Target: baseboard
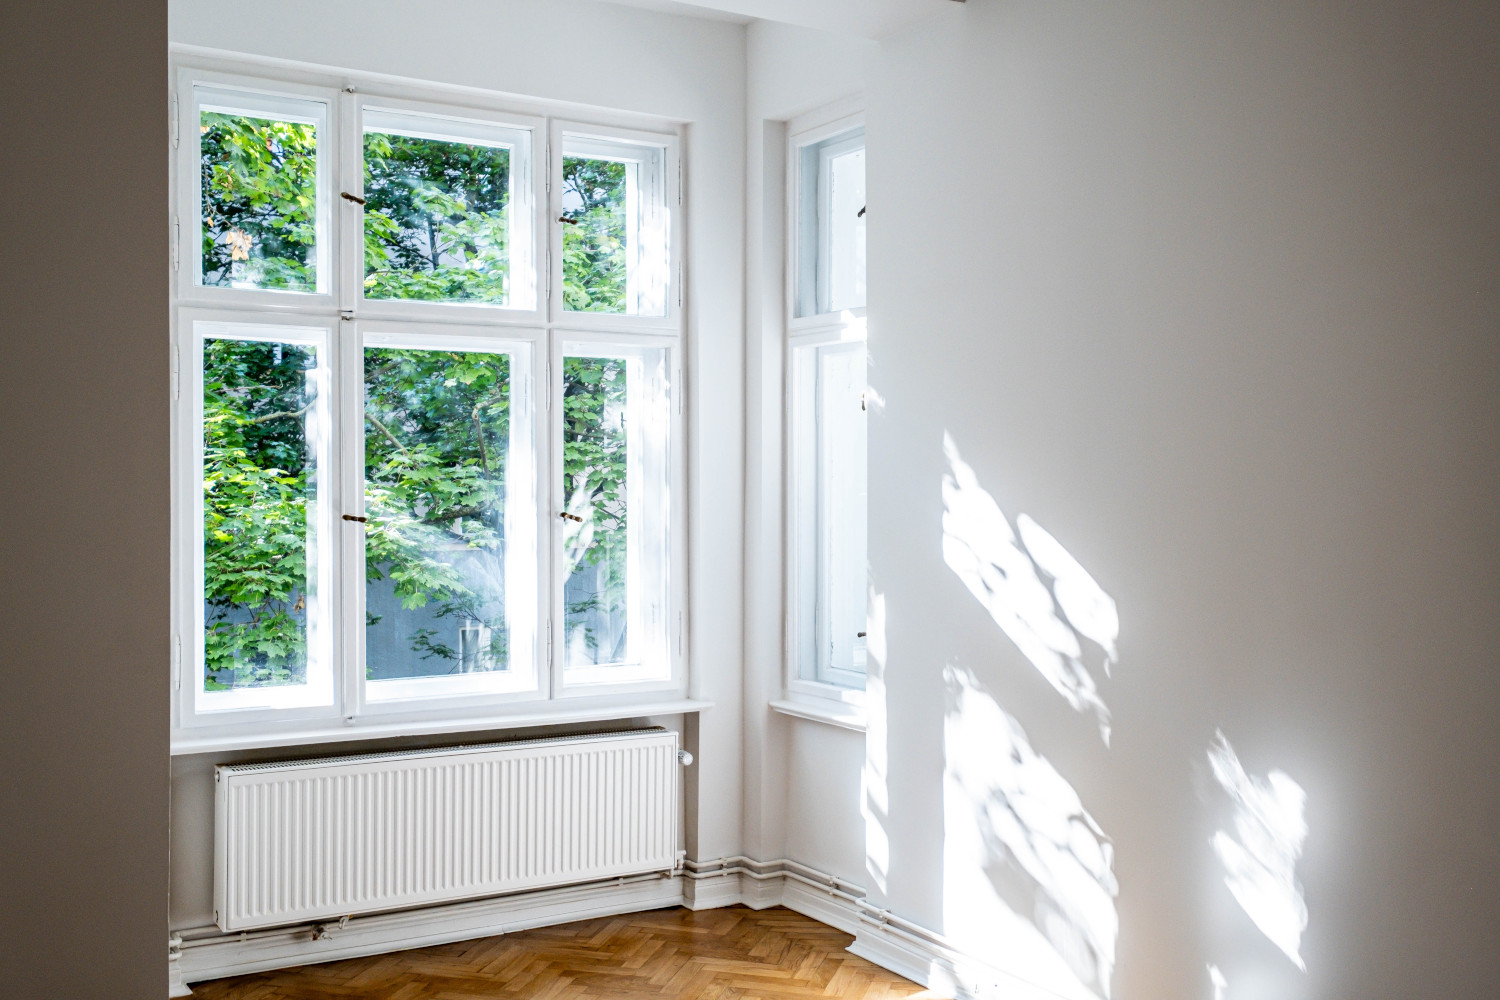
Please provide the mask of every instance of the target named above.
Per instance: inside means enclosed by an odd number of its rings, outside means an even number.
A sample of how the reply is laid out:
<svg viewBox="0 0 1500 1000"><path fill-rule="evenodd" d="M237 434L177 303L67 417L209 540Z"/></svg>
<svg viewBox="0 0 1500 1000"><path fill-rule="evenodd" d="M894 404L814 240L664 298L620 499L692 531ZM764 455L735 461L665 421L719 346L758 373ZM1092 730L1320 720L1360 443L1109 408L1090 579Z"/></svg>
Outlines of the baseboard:
<svg viewBox="0 0 1500 1000"><path fill-rule="evenodd" d="M172 960L174 985L297 966L320 963L467 940L598 917L677 906L684 902L683 878L662 876L600 884L553 889L455 904L353 918L342 928L330 924L327 938L317 939L307 926L250 934L214 933L188 937L180 946L180 956Z"/></svg>
<svg viewBox="0 0 1500 1000"><path fill-rule="evenodd" d="M941 937L869 906L858 888L796 863L735 858L706 863L688 862L684 871L672 876L647 876L355 918L342 927L327 925L327 937L317 938L309 927L226 935L213 927L173 937L168 957L173 998L190 995L187 983L437 945L598 917L678 906L699 910L742 904L757 910L779 905L856 936L848 951L933 991L966 1000L1063 1000L1059 995L1021 981L952 946Z"/></svg>

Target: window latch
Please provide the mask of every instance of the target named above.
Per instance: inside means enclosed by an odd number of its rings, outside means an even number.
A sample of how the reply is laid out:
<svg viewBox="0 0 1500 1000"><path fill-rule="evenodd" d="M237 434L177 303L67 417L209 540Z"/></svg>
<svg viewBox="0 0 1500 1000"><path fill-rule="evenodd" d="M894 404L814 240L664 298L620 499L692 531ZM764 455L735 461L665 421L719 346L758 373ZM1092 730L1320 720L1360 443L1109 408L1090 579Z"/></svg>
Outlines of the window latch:
<svg viewBox="0 0 1500 1000"><path fill-rule="evenodd" d="M343 514L342 516L343 520L353 522L366 523L369 519L364 516L353 515L349 514Z"/></svg>
<svg viewBox="0 0 1500 1000"><path fill-rule="evenodd" d="M348 192L341 192L341 197L346 200L362 206L368 203L366 199L357 195L352 194Z"/></svg>
<svg viewBox="0 0 1500 1000"><path fill-rule="evenodd" d="M585 520L581 517L568 512L562 512L560 515L561 518L570 520L581 523Z"/></svg>
<svg viewBox="0 0 1500 1000"><path fill-rule="evenodd" d="M859 631L861 632L857 632L857 638L864 638L867 636L867 632L863 631Z"/></svg>
<svg viewBox="0 0 1500 1000"><path fill-rule="evenodd" d="M571 225L581 225L581 220L563 215L558 218L558 222Z"/></svg>

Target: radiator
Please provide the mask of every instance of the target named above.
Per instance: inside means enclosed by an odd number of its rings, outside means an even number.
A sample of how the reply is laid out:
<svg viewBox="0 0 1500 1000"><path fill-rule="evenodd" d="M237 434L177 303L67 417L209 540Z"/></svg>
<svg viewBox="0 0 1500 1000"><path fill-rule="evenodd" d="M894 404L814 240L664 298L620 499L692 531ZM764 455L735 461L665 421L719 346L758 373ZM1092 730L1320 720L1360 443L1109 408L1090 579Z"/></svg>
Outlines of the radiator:
<svg viewBox="0 0 1500 1000"><path fill-rule="evenodd" d="M215 922L227 932L437 903L674 868L678 856L678 734L658 728L616 733L216 768L215 853Z"/></svg>

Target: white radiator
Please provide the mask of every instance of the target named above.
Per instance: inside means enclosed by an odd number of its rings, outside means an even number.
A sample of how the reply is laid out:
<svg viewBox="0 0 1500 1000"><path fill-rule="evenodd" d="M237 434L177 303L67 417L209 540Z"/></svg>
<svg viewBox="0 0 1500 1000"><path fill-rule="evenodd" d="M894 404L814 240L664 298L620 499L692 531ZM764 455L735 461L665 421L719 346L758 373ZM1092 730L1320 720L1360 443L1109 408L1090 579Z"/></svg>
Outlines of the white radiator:
<svg viewBox="0 0 1500 1000"><path fill-rule="evenodd" d="M216 768L215 865L215 920L224 931L235 931L435 903L674 868L678 823L678 734L659 728L618 733Z"/></svg>

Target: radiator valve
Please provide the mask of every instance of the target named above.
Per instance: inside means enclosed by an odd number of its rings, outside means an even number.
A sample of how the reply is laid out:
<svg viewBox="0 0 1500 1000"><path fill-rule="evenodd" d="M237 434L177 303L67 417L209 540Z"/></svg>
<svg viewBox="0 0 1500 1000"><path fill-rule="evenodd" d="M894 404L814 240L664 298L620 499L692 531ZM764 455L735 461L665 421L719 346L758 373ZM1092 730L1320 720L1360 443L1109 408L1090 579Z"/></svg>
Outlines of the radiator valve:
<svg viewBox="0 0 1500 1000"><path fill-rule="evenodd" d="M694 759L693 754L686 750L680 749L677 754L678 761L684 767L693 765Z"/></svg>

